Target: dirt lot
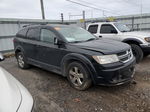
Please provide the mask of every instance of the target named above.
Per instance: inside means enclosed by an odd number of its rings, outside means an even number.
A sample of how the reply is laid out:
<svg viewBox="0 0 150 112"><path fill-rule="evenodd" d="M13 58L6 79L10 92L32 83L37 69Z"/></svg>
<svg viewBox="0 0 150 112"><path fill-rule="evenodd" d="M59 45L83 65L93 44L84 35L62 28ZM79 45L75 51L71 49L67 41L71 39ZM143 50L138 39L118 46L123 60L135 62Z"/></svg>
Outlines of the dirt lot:
<svg viewBox="0 0 150 112"><path fill-rule="evenodd" d="M2 66L20 81L31 93L36 102L36 111L39 112L150 112L150 57L148 57L143 60L140 64L136 66L135 81L136 79L137 84L130 84L121 86L113 87L108 87L96 86L92 87L86 91L78 91L70 87L66 79L61 76L58 75L50 72L48 72L39 68L33 67L27 70L22 70L17 67L16 59L14 58L9 58L2 62L0 62L0 66Z"/></svg>

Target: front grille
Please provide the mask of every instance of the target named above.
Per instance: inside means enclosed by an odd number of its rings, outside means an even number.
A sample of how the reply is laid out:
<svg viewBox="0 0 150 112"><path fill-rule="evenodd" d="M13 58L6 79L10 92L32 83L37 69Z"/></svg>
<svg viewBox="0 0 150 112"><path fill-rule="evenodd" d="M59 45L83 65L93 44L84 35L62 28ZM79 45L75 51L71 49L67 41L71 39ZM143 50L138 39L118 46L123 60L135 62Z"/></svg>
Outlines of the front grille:
<svg viewBox="0 0 150 112"><path fill-rule="evenodd" d="M118 56L126 54L126 51L118 53Z"/></svg>
<svg viewBox="0 0 150 112"><path fill-rule="evenodd" d="M126 63L132 59L133 58L133 54L131 49L128 50L123 52L121 52L117 54L119 59L120 59L121 62Z"/></svg>

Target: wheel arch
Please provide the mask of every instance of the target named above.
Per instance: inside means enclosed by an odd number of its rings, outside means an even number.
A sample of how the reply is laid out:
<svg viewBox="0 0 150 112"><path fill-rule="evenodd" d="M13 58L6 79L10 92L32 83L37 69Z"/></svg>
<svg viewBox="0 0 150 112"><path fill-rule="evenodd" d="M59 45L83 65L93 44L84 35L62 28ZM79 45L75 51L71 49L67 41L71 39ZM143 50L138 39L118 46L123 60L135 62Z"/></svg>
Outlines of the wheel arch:
<svg viewBox="0 0 150 112"><path fill-rule="evenodd" d="M90 74L90 78L91 77L93 82L94 82L94 78L92 74L93 73L95 73L96 75L96 71L94 67L88 58L80 54L76 53L72 53L67 55L62 59L61 66L62 75L66 77L66 73L67 67L70 63L76 61L84 65Z"/></svg>
<svg viewBox="0 0 150 112"><path fill-rule="evenodd" d="M126 39L125 38L122 42L129 44L134 44L139 45L143 43L140 41L141 40L130 38Z"/></svg>
<svg viewBox="0 0 150 112"><path fill-rule="evenodd" d="M143 58L143 53L144 53L142 48L141 48L140 44L142 44L142 42L140 40L136 39L131 39L133 40L129 39L126 39L124 42L131 45L131 47L133 51L134 56L136 57L136 62L139 63Z"/></svg>
<svg viewBox="0 0 150 112"><path fill-rule="evenodd" d="M23 52L24 54L24 51L22 47L20 46L19 46L15 48L15 55L16 57L18 52Z"/></svg>

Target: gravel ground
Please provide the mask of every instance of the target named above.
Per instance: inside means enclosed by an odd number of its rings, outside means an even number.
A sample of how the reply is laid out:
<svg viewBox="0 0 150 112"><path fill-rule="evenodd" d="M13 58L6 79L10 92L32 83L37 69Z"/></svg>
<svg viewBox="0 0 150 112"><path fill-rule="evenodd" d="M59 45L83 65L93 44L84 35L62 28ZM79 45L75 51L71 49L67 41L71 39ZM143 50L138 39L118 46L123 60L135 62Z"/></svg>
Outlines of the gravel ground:
<svg viewBox="0 0 150 112"><path fill-rule="evenodd" d="M69 86L69 85L66 79L61 76L41 69L36 67L33 67L27 70L22 70L18 68L15 58L9 58L2 62L0 62L0 66L2 66L3 67L15 77L29 90L33 97L36 103L35 110L36 108L36 112L150 112L150 57L146 57L141 63L136 66L135 81L136 79L137 84L129 84L115 87L111 87L95 86L92 87L86 91L78 91Z"/></svg>

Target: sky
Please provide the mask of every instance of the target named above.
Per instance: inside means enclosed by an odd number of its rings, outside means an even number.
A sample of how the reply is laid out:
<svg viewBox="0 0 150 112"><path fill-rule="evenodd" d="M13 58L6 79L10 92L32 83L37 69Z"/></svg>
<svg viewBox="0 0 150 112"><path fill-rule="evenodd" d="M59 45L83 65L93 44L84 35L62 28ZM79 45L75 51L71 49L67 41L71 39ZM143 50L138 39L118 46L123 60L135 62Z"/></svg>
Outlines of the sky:
<svg viewBox="0 0 150 112"><path fill-rule="evenodd" d="M60 20L61 18L60 14L62 13L64 14L64 18L65 20L69 20L69 15L81 15L83 10L85 10L86 18L95 18L113 16L127 15L136 14L140 14L141 12L141 2L142 4L142 13L150 13L150 9L149 4L150 6L150 0L71 0L85 5L93 7L98 8L98 10L96 9L86 7L76 4L69 2L65 0L43 0L44 4L45 13L46 19L56 20ZM0 0L0 18L12 18L31 19L41 19L41 15L40 0ZM81 16L70 16L70 18L71 20L76 19L80 19L83 17Z"/></svg>

